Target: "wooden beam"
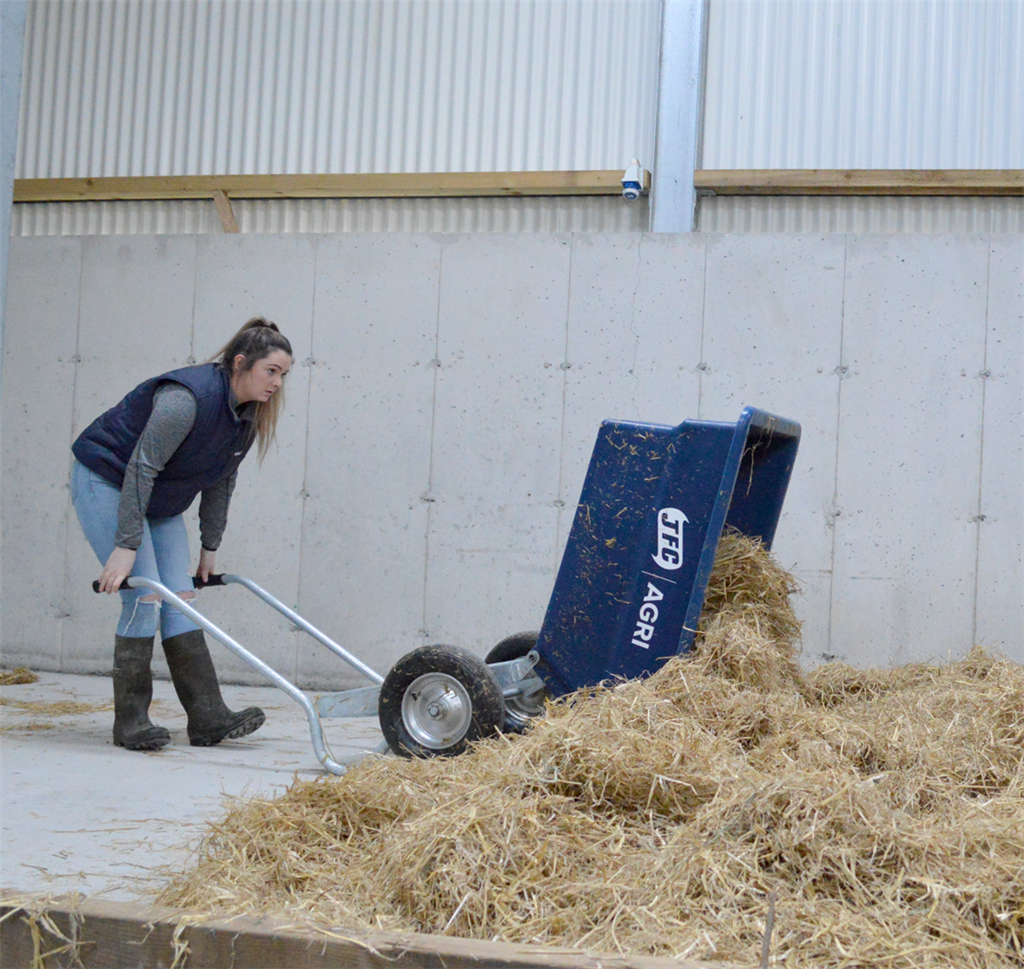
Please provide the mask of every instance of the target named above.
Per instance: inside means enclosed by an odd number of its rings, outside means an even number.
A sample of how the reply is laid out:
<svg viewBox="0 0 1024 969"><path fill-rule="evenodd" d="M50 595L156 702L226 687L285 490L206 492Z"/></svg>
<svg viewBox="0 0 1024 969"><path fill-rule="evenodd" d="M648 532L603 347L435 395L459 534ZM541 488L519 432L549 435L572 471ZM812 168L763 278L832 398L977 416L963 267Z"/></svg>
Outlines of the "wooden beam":
<svg viewBox="0 0 1024 969"><path fill-rule="evenodd" d="M18 179L14 185L14 202L56 202L113 200L216 199L218 191L231 198L333 198L578 196L620 194L622 171L601 171L436 173L316 175L171 176L49 179ZM697 170L694 185L701 192L728 195L1024 196L1024 170ZM650 172L645 172L645 189L650 187Z"/></svg>
<svg viewBox="0 0 1024 969"><path fill-rule="evenodd" d="M209 199L221 192L232 198L340 198L526 196L619 195L622 191L621 181L623 170L597 171L428 173L386 174L193 176L164 176L44 179L17 179L14 186L14 201L19 203L116 200ZM650 172L645 172L645 188L650 186Z"/></svg>
<svg viewBox="0 0 1024 969"><path fill-rule="evenodd" d="M341 965L353 969L537 969L703 969L707 964L664 957L590 953L571 949L464 939L450 936L392 932L367 932L336 927L301 927L296 921L270 917L200 918L161 907L89 898L57 899L35 902L17 899L13 894L0 899L0 946L6 967L77 965L86 969L116 969L127 966L236 966L251 969L335 969Z"/></svg>
<svg viewBox="0 0 1024 969"><path fill-rule="evenodd" d="M936 196L1024 196L1024 170L1016 169L1002 170L810 170L783 169L779 170L698 170L695 174L695 187L698 191L722 195Z"/></svg>
<svg viewBox="0 0 1024 969"><path fill-rule="evenodd" d="M213 200L216 208L221 219L223 229L225 233L237 233L240 231L232 209L230 200L227 194L222 190L217 189L214 193Z"/></svg>

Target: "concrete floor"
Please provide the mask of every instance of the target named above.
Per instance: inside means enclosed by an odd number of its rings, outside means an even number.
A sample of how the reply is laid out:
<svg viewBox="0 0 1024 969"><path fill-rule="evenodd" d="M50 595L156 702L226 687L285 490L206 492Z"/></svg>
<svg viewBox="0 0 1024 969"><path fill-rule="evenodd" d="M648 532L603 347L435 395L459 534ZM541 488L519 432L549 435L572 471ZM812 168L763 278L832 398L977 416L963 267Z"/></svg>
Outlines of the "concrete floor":
<svg viewBox="0 0 1024 969"><path fill-rule="evenodd" d="M313 752L305 713L296 702L274 687L224 686L225 701L234 709L256 704L265 710L268 722L250 737L209 748L192 748L185 737L186 718L168 681L156 682L151 718L171 731L172 744L157 752L130 752L111 744L112 695L109 677L41 673L34 684L0 686L0 887L16 893L62 895L73 892L116 901L148 900L166 879L161 869L182 867L209 822L223 816L232 797L275 796L295 778L313 778L324 774ZM352 764L378 747L382 739L376 718L324 721L325 733L336 761ZM53 705L80 704L76 709Z"/></svg>

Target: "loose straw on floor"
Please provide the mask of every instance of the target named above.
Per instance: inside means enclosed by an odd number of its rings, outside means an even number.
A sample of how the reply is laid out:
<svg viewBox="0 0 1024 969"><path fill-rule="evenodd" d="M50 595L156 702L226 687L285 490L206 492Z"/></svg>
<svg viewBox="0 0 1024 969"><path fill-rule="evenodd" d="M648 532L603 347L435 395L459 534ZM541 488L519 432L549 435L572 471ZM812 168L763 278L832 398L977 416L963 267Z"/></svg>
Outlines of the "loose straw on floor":
<svg viewBox="0 0 1024 969"><path fill-rule="evenodd" d="M325 925L396 929L634 954L660 954L754 966L761 962L793 968L1020 969L1024 952L1024 670L976 649L960 662L867 671L836 663L803 673L797 661L798 624L788 601L795 583L758 544L735 534L723 537L695 649L647 678L587 691L553 704L524 736L499 736L454 759L370 758L343 777L296 783L280 799L239 802L210 829L190 869L175 876L158 901L207 914L268 913Z"/></svg>

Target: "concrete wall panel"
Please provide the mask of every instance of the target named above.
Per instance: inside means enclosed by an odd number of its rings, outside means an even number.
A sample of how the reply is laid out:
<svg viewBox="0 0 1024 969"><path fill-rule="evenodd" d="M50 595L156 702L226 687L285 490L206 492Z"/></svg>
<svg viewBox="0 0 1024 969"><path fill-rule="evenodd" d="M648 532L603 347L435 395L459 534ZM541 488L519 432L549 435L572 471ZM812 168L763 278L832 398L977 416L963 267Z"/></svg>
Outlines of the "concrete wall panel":
<svg viewBox="0 0 1024 969"><path fill-rule="evenodd" d="M568 339L562 462L561 500L565 503L560 518L558 560L567 539L600 422L606 419L675 425L699 414L699 365L703 314L704 239L696 236L659 234L644 236L585 236L574 239Z"/></svg>
<svg viewBox="0 0 1024 969"><path fill-rule="evenodd" d="M192 352L191 337L197 241L195 237L150 237L140 240L94 237L83 242L76 384L72 438L143 380L158 373L188 364ZM120 609L119 596L97 597L90 585L102 569L75 521L68 542L69 583L67 588L68 614L64 629L63 669L71 673L110 668L114 629Z"/></svg>
<svg viewBox="0 0 1024 969"><path fill-rule="evenodd" d="M279 420L277 440L260 466L255 450L239 470L227 528L217 557L216 570L250 577L292 608L298 601L303 479L305 468L309 367L302 364L310 356L316 238L305 236L218 236L199 237L193 332L193 354L200 363L217 353L245 321L259 314L277 323L294 348L295 363L286 379L285 408ZM266 662L290 678L295 672L296 634L289 623L242 588L212 589L202 593L204 613L245 647L255 650ZM226 679L237 679L250 673L248 667L225 648L211 645L219 670ZM198 528L194 528L194 559L198 561ZM198 500L191 511L197 518Z"/></svg>
<svg viewBox="0 0 1024 969"><path fill-rule="evenodd" d="M983 348L988 261L986 240L973 237L902 237L870 236L849 239L844 323L844 366L848 367L841 393L835 568L831 650L858 664L880 665L961 655L972 645L977 503L980 469Z"/></svg>
<svg viewBox="0 0 1024 969"><path fill-rule="evenodd" d="M337 237L14 239L4 376L4 661L68 670L108 671L117 604L88 591L99 567L70 514L66 486L72 435L144 377L213 353L245 318L259 311L279 321L297 350L278 445L260 470L254 458L243 467L218 568L252 577L382 673L405 651L428 640L454 642L484 653L500 636L541 623L600 420L607 418L674 424L691 417L733 422L748 402L801 421L804 437L774 549L804 583L805 662L837 655L862 667L960 655L975 640L1021 656L1021 453L1022 253L1016 236L691 237L678 236L345 234ZM204 608L236 637L306 687L336 688L365 681L240 589L204 593ZM259 675L219 653L224 678L259 682Z"/></svg>
<svg viewBox="0 0 1024 969"><path fill-rule="evenodd" d="M567 303L571 238L564 235L525 237L452 237L444 246L439 307L437 390L432 446L431 499L424 628L428 639L480 649L484 652L508 634L539 627L550 591L551 566L556 535L559 457Z"/></svg>
<svg viewBox="0 0 1024 969"><path fill-rule="evenodd" d="M12 246L10 257L10 284L7 291L2 408L4 467L18 472L3 474L3 631L2 658L6 666L33 665L60 666L62 619L68 609L65 600L65 547L69 521L77 531L67 489L76 369L77 331L82 240L66 239L59 245Z"/></svg>
<svg viewBox="0 0 1024 969"><path fill-rule="evenodd" d="M986 354L984 453L980 502L978 575L975 637L979 643L996 647L1018 662L1024 662L1024 620L1022 550L1024 539L1024 503L1021 498L1021 485L1024 480L1024 370L1024 249L1019 236L999 236L992 238L989 271L988 327Z"/></svg>
<svg viewBox="0 0 1024 969"><path fill-rule="evenodd" d="M383 234L355 238L343 236L321 239L318 255L308 432L308 450L299 612L334 640L383 674L400 656L421 643L426 552L431 429L434 397L440 245L433 237ZM299 681L338 686L364 686L367 681L310 638L301 635L298 658Z"/></svg>
<svg viewBox="0 0 1024 969"><path fill-rule="evenodd" d="M701 389L701 415L704 419L736 421L746 404L799 421L802 429L800 448L773 551L792 569L805 591L794 603L802 621L808 662L819 661L828 651L833 519L831 513L835 488L835 448L841 356L845 236L775 236L768 239L738 235L709 237Z"/></svg>

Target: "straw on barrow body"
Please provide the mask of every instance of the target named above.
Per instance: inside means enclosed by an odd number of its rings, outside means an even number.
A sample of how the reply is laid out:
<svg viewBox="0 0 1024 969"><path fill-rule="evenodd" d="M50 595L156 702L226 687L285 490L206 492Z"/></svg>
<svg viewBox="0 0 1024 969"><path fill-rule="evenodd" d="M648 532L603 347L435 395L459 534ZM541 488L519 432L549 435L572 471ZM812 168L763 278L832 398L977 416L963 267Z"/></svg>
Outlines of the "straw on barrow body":
<svg viewBox="0 0 1024 969"><path fill-rule="evenodd" d="M976 650L959 663L866 671L836 664L803 674L796 661L797 623L788 602L795 583L756 542L733 535L723 537L695 649L647 678L584 691L551 705L525 735L487 740L454 760L369 759L341 778L295 783L281 799L241 802L209 831L192 869L173 878L160 902L216 914L268 912L319 924L388 928L641 954L662 954L748 966L759 964L770 897L776 900L771 964L794 969L840 967L1003 969L1024 962L1024 671Z"/></svg>

